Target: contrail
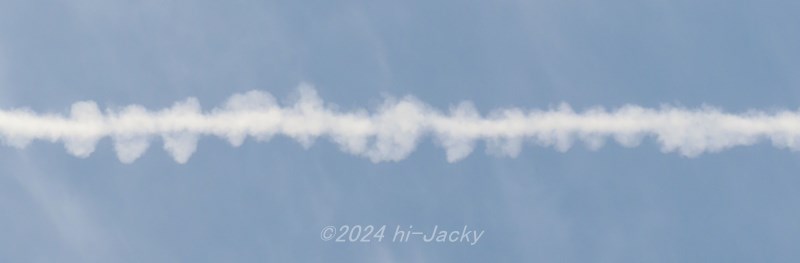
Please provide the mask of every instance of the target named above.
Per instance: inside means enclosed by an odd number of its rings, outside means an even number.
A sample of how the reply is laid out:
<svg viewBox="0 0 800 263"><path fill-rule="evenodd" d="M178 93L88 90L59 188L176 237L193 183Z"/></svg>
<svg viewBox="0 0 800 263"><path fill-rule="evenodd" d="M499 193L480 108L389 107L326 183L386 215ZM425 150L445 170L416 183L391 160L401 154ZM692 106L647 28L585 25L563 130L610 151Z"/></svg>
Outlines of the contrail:
<svg viewBox="0 0 800 263"><path fill-rule="evenodd" d="M158 111L150 111L139 105L101 111L95 102L85 101L74 103L68 116L57 114L40 114L24 109L0 110L0 137L5 144L20 148L35 140L63 142L68 152L79 157L87 157L93 152L98 141L107 137L112 139L117 156L121 162L132 163L148 149L151 140L160 136L164 147L178 163L186 163L195 150L199 136L213 135L227 140L232 146L240 146L247 137L266 142L275 135L289 136L308 148L317 137L325 137L339 146L342 151L369 158L373 162L402 160L414 150L421 138L430 137L445 150L448 162L455 162L469 156L478 141L485 142L488 152L515 157L525 143L554 147L565 152L576 141L583 141L592 149L600 148L608 138L628 147L637 146L644 137L651 137L659 143L663 152L675 152L690 157L706 152L717 152L734 146L749 145L768 139L776 147L800 151L800 111L765 112L753 110L734 115L711 107L694 109L666 106L654 109L628 105L610 111L599 107L576 113L566 104L546 110L508 108L495 110L484 116L480 114L470 102L462 102L444 113L410 96L399 99L388 99L372 112L364 110L340 111L334 106L325 104L309 84L301 84L299 88L300 98L290 105L280 105L269 93L256 91L233 95L222 106L203 112L196 98L190 98Z"/></svg>

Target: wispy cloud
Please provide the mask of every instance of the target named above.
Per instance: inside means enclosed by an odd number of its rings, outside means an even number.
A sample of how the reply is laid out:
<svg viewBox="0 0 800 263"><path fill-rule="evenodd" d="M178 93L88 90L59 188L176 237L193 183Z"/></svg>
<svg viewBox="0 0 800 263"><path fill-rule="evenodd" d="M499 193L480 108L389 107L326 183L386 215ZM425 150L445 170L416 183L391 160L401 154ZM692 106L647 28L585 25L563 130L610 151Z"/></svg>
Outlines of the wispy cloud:
<svg viewBox="0 0 800 263"><path fill-rule="evenodd" d="M765 112L753 110L738 114L726 113L710 106L694 109L666 106L654 109L630 105L608 111L599 107L580 112L575 111L565 104L546 110L529 110L518 108L497 109L486 115L480 114L470 102L462 102L444 113L410 96L398 99L388 99L373 112L365 110L342 111L324 103L310 85L302 84L299 88L300 98L287 105L280 105L269 93L256 91L233 95L224 105L204 112L194 97L175 103L172 107L152 112L139 105L101 111L95 102L84 101L73 104L69 115L41 114L25 109L0 110L0 136L5 144L22 148L34 140L63 142L68 152L79 157L87 157L94 151L97 141L106 137L111 137L120 162L132 163L146 151L152 139L160 137L166 150L180 163L185 163L196 150L199 136L213 135L226 139L233 146L240 146L248 136L260 141L267 141L275 135L289 136L308 148L317 137L325 137L339 145L342 151L369 158L373 162L402 160L413 151L422 137L430 137L445 150L448 161L455 162L469 155L478 141L485 141L488 152L515 157L526 142L553 147L561 151L569 149L575 141L583 141L591 148L600 148L608 138L628 147L635 147L644 137L653 137L665 152L677 152L690 157L706 152L714 152L736 146L753 144L766 139L777 147L800 151L800 111Z"/></svg>

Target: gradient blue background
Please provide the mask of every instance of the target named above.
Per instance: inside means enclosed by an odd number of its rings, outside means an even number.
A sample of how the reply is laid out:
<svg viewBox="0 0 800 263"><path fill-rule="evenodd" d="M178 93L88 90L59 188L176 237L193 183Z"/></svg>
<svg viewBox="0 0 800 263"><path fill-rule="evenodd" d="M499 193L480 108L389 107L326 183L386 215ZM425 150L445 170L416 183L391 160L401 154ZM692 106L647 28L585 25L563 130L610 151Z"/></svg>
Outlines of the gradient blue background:
<svg viewBox="0 0 800 263"><path fill-rule="evenodd" d="M651 140L631 150L612 143L596 152L578 144L566 153L528 145L516 159L484 155L482 146L460 163L446 163L444 152L426 139L406 161L376 164L340 152L335 145L320 139L307 151L294 141L279 137L266 144L249 140L238 149L217 138L203 138L187 165L176 164L155 142L144 156L129 166L118 162L107 138L87 160L68 155L61 144L37 142L22 150L0 146L0 262L661 262L797 262L800 258L800 155L763 144L692 158L662 153ZM412 95L440 109L470 99L483 112L499 107L545 108L563 101L579 109L597 105L615 107L630 103L651 107L666 103L695 107L710 103L728 110L798 108L800 96L800 1L624 1L247 1L0 1L0 107L27 107L42 112L65 112L74 101L91 99L108 108L137 103L156 110L193 95L209 110L234 93L259 88L286 99L303 80L314 84L323 98L346 109L375 108L385 95ZM487 231L478 245L410 243L343 244L320 241L319 232L325 225L356 224L473 227Z"/></svg>

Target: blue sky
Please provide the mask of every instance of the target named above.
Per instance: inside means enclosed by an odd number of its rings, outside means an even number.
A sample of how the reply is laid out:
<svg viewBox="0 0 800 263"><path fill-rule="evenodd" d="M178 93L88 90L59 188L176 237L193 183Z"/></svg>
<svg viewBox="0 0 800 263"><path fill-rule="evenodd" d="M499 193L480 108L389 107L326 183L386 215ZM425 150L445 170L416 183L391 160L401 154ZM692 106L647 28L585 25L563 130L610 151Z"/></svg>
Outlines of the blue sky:
<svg viewBox="0 0 800 263"><path fill-rule="evenodd" d="M176 261L227 262L442 262L588 262L793 262L800 256L795 246L800 240L798 154L763 143L690 158L674 153L662 153L655 142L646 139L639 148L625 148L613 143L594 152L579 144L566 152L527 144L515 159L484 154L482 145L462 161L448 164L444 152L427 138L403 161L377 163L341 152L336 145L321 139L307 150L294 140L279 136L263 144L249 139L238 149L215 137L201 137L197 151L186 164L177 164L156 142L136 163L124 164L117 161L110 139L101 140L92 156L82 159L65 153L63 145L36 141L25 149L0 148L0 262L171 262ZM39 112L67 112L74 101L95 100L103 108L138 104L154 109L168 107L175 101L196 96L205 110L219 105L232 94L255 89L270 92L280 100L291 97L301 82L313 83L321 97L345 109L376 108L386 96L411 95L441 110L468 99L482 112L501 107L546 108L566 101L578 110L597 105L613 108L632 103L653 108L665 103L694 107L709 104L733 112L798 108L800 77L800 3L792 1L408 1L402 3L387 1L11 1L0 1L0 107L26 107ZM319 240L322 227L345 224L475 227L487 232L478 245L411 243L335 243Z"/></svg>

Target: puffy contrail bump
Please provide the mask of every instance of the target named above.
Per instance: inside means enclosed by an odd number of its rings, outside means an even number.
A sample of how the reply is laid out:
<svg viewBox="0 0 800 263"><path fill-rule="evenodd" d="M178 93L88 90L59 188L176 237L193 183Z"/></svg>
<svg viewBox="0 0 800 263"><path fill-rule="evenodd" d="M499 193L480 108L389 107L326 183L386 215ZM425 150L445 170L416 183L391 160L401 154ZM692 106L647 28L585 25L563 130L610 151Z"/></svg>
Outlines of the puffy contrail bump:
<svg viewBox="0 0 800 263"><path fill-rule="evenodd" d="M663 152L675 152L691 157L706 152L716 152L732 147L769 141L776 147L800 151L800 111L765 112L753 110L737 114L727 113L712 107L692 109L667 106L649 109L630 104L610 111L599 107L576 113L566 104L546 110L511 108L498 109L482 116L469 101L452 107L446 113L429 106L410 96L398 99L388 99L375 110L342 111L324 103L310 85L302 84L299 88L300 97L291 105L280 105L268 92L254 91L233 95L222 106L204 112L194 97L176 103L171 107L153 112L137 105L101 111L95 101L74 102L69 115L41 114L24 109L0 110L0 137L6 145L22 148L34 140L62 142L69 153L79 157L89 157L99 139L111 138L119 161L132 163L147 150L152 140L161 138L164 148L179 163L186 163L196 149L198 137L211 135L226 139L232 146L240 146L248 136L258 141L266 141L276 135L289 136L308 148L318 136L328 138L345 152L369 158L373 162L402 160L414 150L421 138L430 137L445 150L448 162L454 162L469 156L478 141L484 141L488 152L515 157L526 143L554 147L561 152L569 149L575 141L583 141L592 149L600 148L609 138L627 147L637 146L644 137L651 137L660 145Z"/></svg>

